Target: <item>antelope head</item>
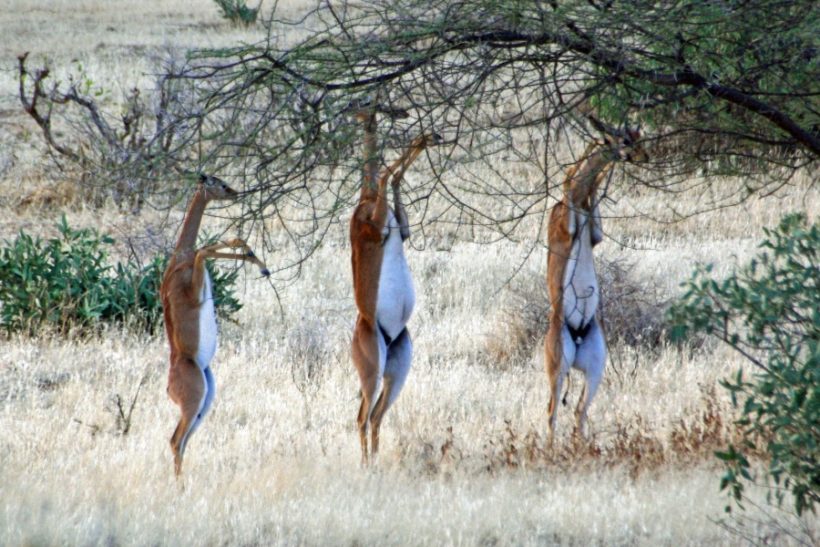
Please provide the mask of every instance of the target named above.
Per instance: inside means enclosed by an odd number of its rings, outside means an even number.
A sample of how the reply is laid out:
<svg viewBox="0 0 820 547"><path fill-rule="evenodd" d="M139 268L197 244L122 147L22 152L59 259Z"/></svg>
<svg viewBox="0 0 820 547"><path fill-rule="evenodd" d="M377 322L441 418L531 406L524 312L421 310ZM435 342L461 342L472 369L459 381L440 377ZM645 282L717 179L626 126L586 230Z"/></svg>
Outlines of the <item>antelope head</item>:
<svg viewBox="0 0 820 547"><path fill-rule="evenodd" d="M641 140L642 136L639 128L632 129L628 127L621 131L609 132L605 133L605 140L607 144L619 160L634 163L642 163L649 160L649 156L642 144Z"/></svg>
<svg viewBox="0 0 820 547"><path fill-rule="evenodd" d="M228 185L225 181L214 176L204 174L200 174L198 182L199 186L198 191L202 193L206 201L221 200L232 200L237 198L239 193Z"/></svg>

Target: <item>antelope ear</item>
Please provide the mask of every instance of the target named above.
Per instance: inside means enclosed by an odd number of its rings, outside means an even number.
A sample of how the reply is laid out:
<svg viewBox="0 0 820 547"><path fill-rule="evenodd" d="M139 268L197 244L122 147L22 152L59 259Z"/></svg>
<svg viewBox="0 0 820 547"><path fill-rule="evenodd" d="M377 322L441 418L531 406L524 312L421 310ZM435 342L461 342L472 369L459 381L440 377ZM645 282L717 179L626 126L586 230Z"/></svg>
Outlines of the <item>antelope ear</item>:
<svg viewBox="0 0 820 547"><path fill-rule="evenodd" d="M198 182L200 184L204 184L206 183L208 179L207 175L203 173L199 173Z"/></svg>

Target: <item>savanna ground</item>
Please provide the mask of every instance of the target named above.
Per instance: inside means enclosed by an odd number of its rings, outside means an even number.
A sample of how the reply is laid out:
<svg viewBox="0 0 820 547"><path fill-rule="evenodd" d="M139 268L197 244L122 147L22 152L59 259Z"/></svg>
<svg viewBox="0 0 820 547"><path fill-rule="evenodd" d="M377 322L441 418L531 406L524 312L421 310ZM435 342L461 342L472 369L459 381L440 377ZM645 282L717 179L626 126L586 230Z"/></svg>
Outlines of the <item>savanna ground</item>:
<svg viewBox="0 0 820 547"><path fill-rule="evenodd" d="M820 199L805 177L771 196L671 224L655 221L668 215L670 197L645 191L620 196L604 210L608 240L597 248L601 275L614 297L606 303L612 330L628 333L629 341L611 343L607 375L590 411L591 443L573 445L571 410L582 382L573 381L569 405L559 410L559 438L553 451L545 446L547 388L540 342L546 327L545 248L526 258L538 231L518 243L450 243L446 233L407 253L417 285L417 309L409 325L415 341L414 366L406 387L384 422L378 466L361 469L355 422L358 383L348 352L354 318L345 217L296 282L278 288L284 316L271 286L251 271L238 284L244 307L235 323L223 323L215 367L219 393L211 414L188 446L183 488L174 479L168 441L179 414L165 394L168 349L163 334L148 337L108 330L98 338L14 337L0 341L0 535L1 544L500 544L732 544L745 540L718 523L728 499L717 490L721 471L711 453L732 438L732 409L718 381L744 364L741 358L707 340L679 347L666 342L661 306L677 295L696 263L713 262L720 277L753 255L763 227L773 227L786 211L820 211ZM23 115L16 97L16 56L26 50L57 68L81 65L89 75L111 87L113 100L133 86L150 83L151 57L166 51L255 40L263 31L238 29L223 22L211 0L170 3L85 0L12 0L0 14L0 143L0 237L11 240L19 229L48 236L63 212L72 226L96 226L121 241L149 241L158 248L170 248L183 211L145 211L138 218L88 206L68 175L57 175L34 124ZM777 544L793 541L780 530L756 525L753 532ZM700 196L675 197L677 208L695 208ZM205 228L215 233L226 226L218 218L205 219ZM749 515L763 523L769 518L751 507ZM816 516L798 525L817 531Z"/></svg>

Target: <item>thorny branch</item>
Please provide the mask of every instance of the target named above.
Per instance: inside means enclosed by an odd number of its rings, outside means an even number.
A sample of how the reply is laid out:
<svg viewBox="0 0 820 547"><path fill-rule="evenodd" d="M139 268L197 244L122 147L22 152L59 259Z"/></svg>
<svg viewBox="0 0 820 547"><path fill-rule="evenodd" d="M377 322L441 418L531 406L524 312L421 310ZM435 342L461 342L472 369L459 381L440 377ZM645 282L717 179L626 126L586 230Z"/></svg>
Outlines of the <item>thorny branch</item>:
<svg viewBox="0 0 820 547"><path fill-rule="evenodd" d="M30 71L26 65L29 53L18 56L19 97L24 109L38 125L48 145L63 158L79 166L84 177L113 198L117 206L139 212L146 200L163 189L162 180L171 173L178 174L191 162L191 147L197 126L186 125L179 113L183 108L183 102L174 86L160 85L153 110L147 106L141 96L140 90L135 88L125 97L124 108L118 119L106 113L95 98L87 94L73 78L65 85L51 79L50 70L46 67ZM74 131L61 141L53 126L53 115L59 111L59 122ZM154 118L153 128L148 127L147 113Z"/></svg>
<svg viewBox="0 0 820 547"><path fill-rule="evenodd" d="M445 247L458 237L487 242L500 238L524 239L537 246L551 195L556 197L563 172L602 130L616 134L624 124L642 123L652 163L637 169L618 170L605 198L621 197L632 189L702 194L702 210L725 207L793 182L796 173L815 171L820 151L818 48L816 33L817 12L809 1L756 0L742 3L544 2L366 1L321 3L292 20L273 10L267 39L258 44L190 53L185 64L169 67L156 91L166 104L158 110L156 128L130 163L162 161L182 170L203 169L240 180L245 192L240 229L258 231L288 277L296 274L329 234L344 233L337 225L352 209L361 179L360 133L350 114L350 105L374 100L385 113L379 124L380 159L386 164L417 134L434 130L449 144L429 152L403 183L417 243ZM37 100L58 106L62 97L84 108L102 142L112 145L102 117L76 97L47 95L38 72L30 100L23 91L23 59L21 63L21 99L46 134L50 127L50 109L44 113ZM670 199L671 221L693 212L678 212ZM133 134L130 120L114 142ZM595 111L593 125L583 109Z"/></svg>

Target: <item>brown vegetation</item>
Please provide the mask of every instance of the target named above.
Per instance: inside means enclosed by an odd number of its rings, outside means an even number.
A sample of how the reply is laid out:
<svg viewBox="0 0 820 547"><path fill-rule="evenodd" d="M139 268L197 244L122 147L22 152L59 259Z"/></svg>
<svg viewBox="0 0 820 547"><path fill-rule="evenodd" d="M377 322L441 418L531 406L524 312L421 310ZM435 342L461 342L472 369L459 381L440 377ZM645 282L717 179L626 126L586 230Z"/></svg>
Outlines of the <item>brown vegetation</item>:
<svg viewBox="0 0 820 547"><path fill-rule="evenodd" d="M409 327L414 334L414 364L401 397L382 425L383 448L375 469L360 470L354 419L358 387L348 350L354 314L345 226L337 225L294 282L276 287L238 282L245 306L235 323L220 324L220 346L214 360L221 387L206 427L199 431L186 461L186 488L174 489L167 451L168 428L178 412L166 396L167 343L164 339L107 329L94 338L10 337L0 343L0 544L404 544L570 544L669 545L743 543L733 532L714 525L725 504L711 451L736 438L727 394L717 383L743 363L728 351L703 344L679 348L667 344L663 310L697 262L714 262L718 277L754 251L761 227L774 225L781 210L820 210L820 196L801 178L772 197L670 224L654 222L694 208L698 195L675 196L673 212L669 197L643 190L603 203L607 238L596 250L610 360L590 418L590 442L577 444L569 438L571 412L561 413L555 449L546 447L547 388L539 342L547 330L546 253L536 224L520 242L454 242L444 250L410 245L406 253L417 284L417 305ZM144 53L172 40L178 47L255 41L260 35L222 23L210 0L197 0L187 14L158 0L139 3L86 1L74 3L64 19L65 1L51 0L27 14L29 3L16 0L2 18L9 60L35 42L60 65L81 57L97 81L121 81L127 90L150 71ZM116 236L150 239L151 250L172 239L184 212L144 210L138 219L107 208L96 210L44 153L34 125L20 112L19 124L0 127L0 144L17 159L0 173L0 239L11 237L24 225L27 231L48 230L58 209L66 212L72 225L95 226ZM0 110L18 109L10 70L0 75ZM229 220L208 219L215 232L231 228ZM572 380L567 403L575 404L581 384ZM789 543L781 531L766 538L773 544ZM494 181L500 174L486 170L476 177ZM428 234L431 241L450 237L444 232ZM224 208L218 216L228 219L237 211ZM302 5L294 1L284 7L296 13ZM278 256L265 257L273 270ZM816 516L805 525L819 528Z"/></svg>

